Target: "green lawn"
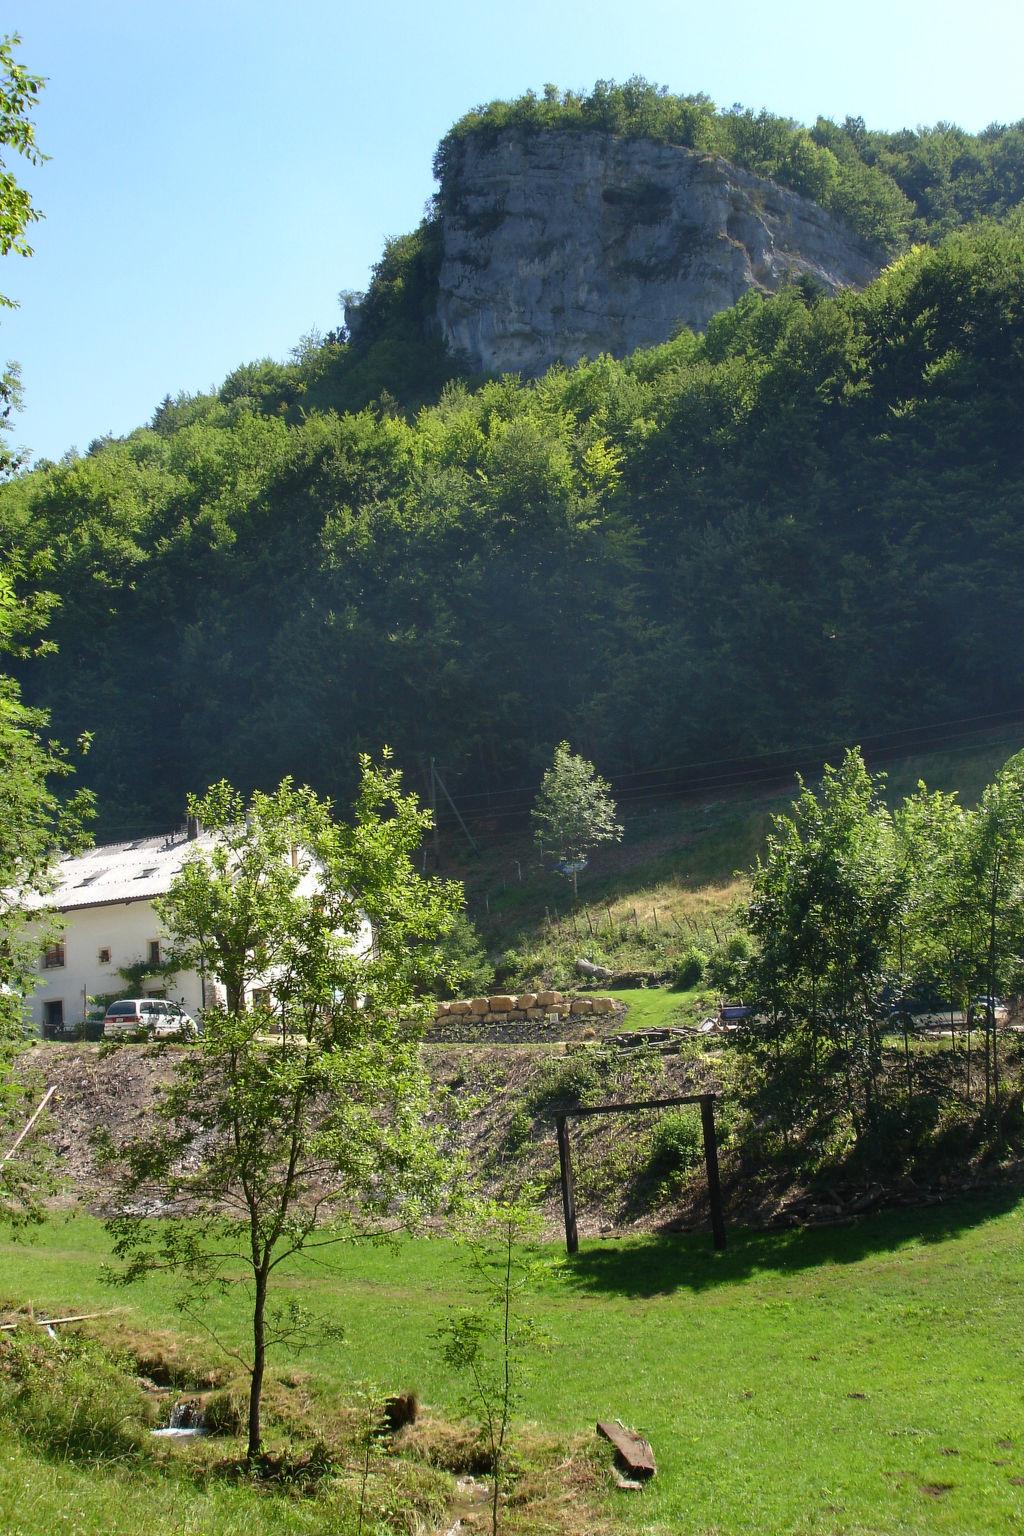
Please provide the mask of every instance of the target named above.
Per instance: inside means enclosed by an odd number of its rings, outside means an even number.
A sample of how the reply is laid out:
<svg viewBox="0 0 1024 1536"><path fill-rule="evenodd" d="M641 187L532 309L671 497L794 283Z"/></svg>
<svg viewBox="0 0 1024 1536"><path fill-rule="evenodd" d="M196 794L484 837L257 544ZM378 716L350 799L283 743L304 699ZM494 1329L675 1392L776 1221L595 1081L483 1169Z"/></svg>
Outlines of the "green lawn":
<svg viewBox="0 0 1024 1536"><path fill-rule="evenodd" d="M956 1533L961 1536L1016 1532L1024 1520L1024 1369L1020 1322L1024 1300L1021 1209L989 1200L917 1212L887 1213L851 1227L780 1234L731 1234L728 1252L714 1256L703 1236L586 1243L574 1262L551 1250L552 1267L536 1299L536 1315L552 1341L527 1396L526 1414L557 1431L587 1431L597 1417L617 1416L645 1431L656 1449L660 1473L651 1488L614 1505L625 1527L666 1536L730 1536L734 1533ZM416 1240L392 1249L363 1247L332 1268L302 1264L288 1276L289 1287L347 1326L348 1343L326 1345L303 1364L340 1393L354 1379L375 1378L392 1388L415 1386L428 1401L454 1412L458 1386L438 1360L432 1337L448 1306L465 1298L465 1278L459 1253L445 1241ZM82 1217L47 1228L35 1244L2 1245L3 1289L12 1299L84 1310L125 1300L99 1276L107 1240L96 1221ZM43 1532L45 1521L18 1524L40 1490L18 1493L26 1469L9 1447L0 1470L0 1513L4 1532ZM184 1496L179 1524L152 1523L153 1531L235 1530L215 1518L216 1490ZM154 1279L130 1295L134 1324L175 1325L171 1291ZM242 1324L240 1291L210 1304L210 1323L232 1336ZM137 1512L114 1524L53 1522L58 1530L128 1532L141 1528ZM55 1487L71 1489L86 1474L63 1468ZM292 1525L251 1524L252 1530L306 1530L297 1513Z"/></svg>
<svg viewBox="0 0 1024 1536"><path fill-rule="evenodd" d="M16 1443L0 1444L0 1529L4 1536L132 1536L286 1536L325 1536L325 1511L318 1502L263 1497L255 1491L213 1479L207 1487L194 1486L189 1480L170 1476L140 1474L42 1462Z"/></svg>
<svg viewBox="0 0 1024 1536"><path fill-rule="evenodd" d="M678 990L665 987L650 987L603 991L599 995L612 997L627 1005L625 1026L632 1029L647 1028L662 1028L671 1025L691 1022L697 1008L698 1000L707 1001L709 1014L716 1012L712 995L704 987L688 990Z"/></svg>

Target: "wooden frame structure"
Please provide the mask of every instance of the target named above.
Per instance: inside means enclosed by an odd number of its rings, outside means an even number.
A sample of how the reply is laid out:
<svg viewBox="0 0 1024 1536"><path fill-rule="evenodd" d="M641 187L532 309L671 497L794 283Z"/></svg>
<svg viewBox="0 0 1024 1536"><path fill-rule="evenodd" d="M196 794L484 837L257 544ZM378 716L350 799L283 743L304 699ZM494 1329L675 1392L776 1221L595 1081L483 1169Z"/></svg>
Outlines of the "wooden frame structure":
<svg viewBox="0 0 1024 1536"><path fill-rule="evenodd" d="M714 1249L721 1250L727 1246L719 1175L714 1107L717 1096L714 1092L643 1101L603 1104L554 1112L559 1153L562 1198L567 1252L571 1255L578 1251L578 1237L574 1178L568 1129L568 1120L603 1114L648 1110L695 1104L700 1106Z"/></svg>

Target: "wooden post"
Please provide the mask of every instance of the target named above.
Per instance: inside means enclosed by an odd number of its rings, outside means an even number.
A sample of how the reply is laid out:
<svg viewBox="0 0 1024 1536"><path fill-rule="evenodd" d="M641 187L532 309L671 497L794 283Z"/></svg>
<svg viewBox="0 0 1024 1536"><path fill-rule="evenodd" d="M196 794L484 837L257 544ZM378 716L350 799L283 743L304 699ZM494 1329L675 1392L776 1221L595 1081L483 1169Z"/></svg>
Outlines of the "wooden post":
<svg viewBox="0 0 1024 1536"><path fill-rule="evenodd" d="M702 1095L700 1105L714 1249L721 1250L725 1248L726 1240L719 1175L716 1132L714 1114L714 1095Z"/></svg>
<svg viewBox="0 0 1024 1536"><path fill-rule="evenodd" d="M555 1116L559 1154L562 1197L567 1253L573 1256L578 1250L578 1234L576 1217L574 1181L568 1132L567 1117L564 1113Z"/></svg>
<svg viewBox="0 0 1024 1536"><path fill-rule="evenodd" d="M49 1101L56 1091L55 1084L47 1089L40 1103L25 1125L8 1151L0 1160L0 1167L2 1167L14 1157L18 1149L29 1134L46 1107Z"/></svg>
<svg viewBox="0 0 1024 1536"><path fill-rule="evenodd" d="M719 1177L714 1109L715 1093L705 1093L623 1103L602 1103L554 1112L559 1150L561 1181L567 1252L571 1255L579 1251L574 1182L568 1128L569 1119L666 1108L684 1104L700 1106L709 1191L713 1245L717 1251L727 1246Z"/></svg>

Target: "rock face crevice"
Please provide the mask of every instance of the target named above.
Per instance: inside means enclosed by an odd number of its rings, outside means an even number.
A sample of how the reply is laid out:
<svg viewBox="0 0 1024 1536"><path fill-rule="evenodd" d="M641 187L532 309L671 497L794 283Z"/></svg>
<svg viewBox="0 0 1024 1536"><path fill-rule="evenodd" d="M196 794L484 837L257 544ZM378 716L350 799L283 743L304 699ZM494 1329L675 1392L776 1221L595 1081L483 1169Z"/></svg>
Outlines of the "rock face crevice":
<svg viewBox="0 0 1024 1536"><path fill-rule="evenodd" d="M709 154L657 142L587 132L507 130L492 136L468 135L446 176L440 199L442 248L436 318L445 341L478 371L538 374L554 363L607 352L617 356L667 340L682 325L698 330L751 289L774 293L786 280L808 275L829 291L868 283L880 270L880 256L815 202Z"/></svg>

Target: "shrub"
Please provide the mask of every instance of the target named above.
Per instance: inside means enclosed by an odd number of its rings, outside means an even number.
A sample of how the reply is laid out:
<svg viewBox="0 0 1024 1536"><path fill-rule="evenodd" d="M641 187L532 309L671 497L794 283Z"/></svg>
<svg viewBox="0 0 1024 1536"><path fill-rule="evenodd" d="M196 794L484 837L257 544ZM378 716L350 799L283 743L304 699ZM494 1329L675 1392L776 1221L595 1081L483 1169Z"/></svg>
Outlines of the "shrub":
<svg viewBox="0 0 1024 1536"><path fill-rule="evenodd" d="M733 934L715 950L708 960L705 974L709 982L724 990L738 992L741 988L747 964L752 953L752 943L745 933L739 932Z"/></svg>
<svg viewBox="0 0 1024 1536"><path fill-rule="evenodd" d="M607 1089L607 1070L604 1062L588 1049L583 1049L544 1063L528 1089L527 1103L535 1115L558 1108L576 1108L597 1100Z"/></svg>
<svg viewBox="0 0 1024 1536"><path fill-rule="evenodd" d="M698 986L704 977L707 960L707 954L697 946L691 946L680 955L672 964L669 971L670 984L677 989L688 989Z"/></svg>
<svg viewBox="0 0 1024 1536"><path fill-rule="evenodd" d="M655 1126L652 1134L649 1167L650 1172L660 1178L671 1180L686 1174L703 1160L703 1141L700 1117L696 1110L677 1110L665 1113Z"/></svg>
<svg viewBox="0 0 1024 1536"><path fill-rule="evenodd" d="M142 1394L124 1368L89 1339L51 1340L40 1335L26 1338L16 1333L0 1342L0 1417L26 1437L36 1449L58 1460L80 1460L92 1463L124 1460L136 1454L143 1438L145 1405Z"/></svg>
<svg viewBox="0 0 1024 1536"><path fill-rule="evenodd" d="M524 984L537 980L543 973L544 963L542 957L528 952L523 952L510 948L503 953L494 970L495 984L501 987L510 987Z"/></svg>
<svg viewBox="0 0 1024 1536"><path fill-rule="evenodd" d="M494 970L488 958L477 929L464 911L458 914L450 931L443 941L446 971L457 973L458 979L454 988L443 978L438 978L434 991L438 997L448 998L486 992L491 988L494 978Z"/></svg>
<svg viewBox="0 0 1024 1536"><path fill-rule="evenodd" d="M512 1152L516 1152L524 1148L531 1139L532 1127L532 1120L530 1114L523 1106L518 1106L510 1118L507 1130L507 1147Z"/></svg>

